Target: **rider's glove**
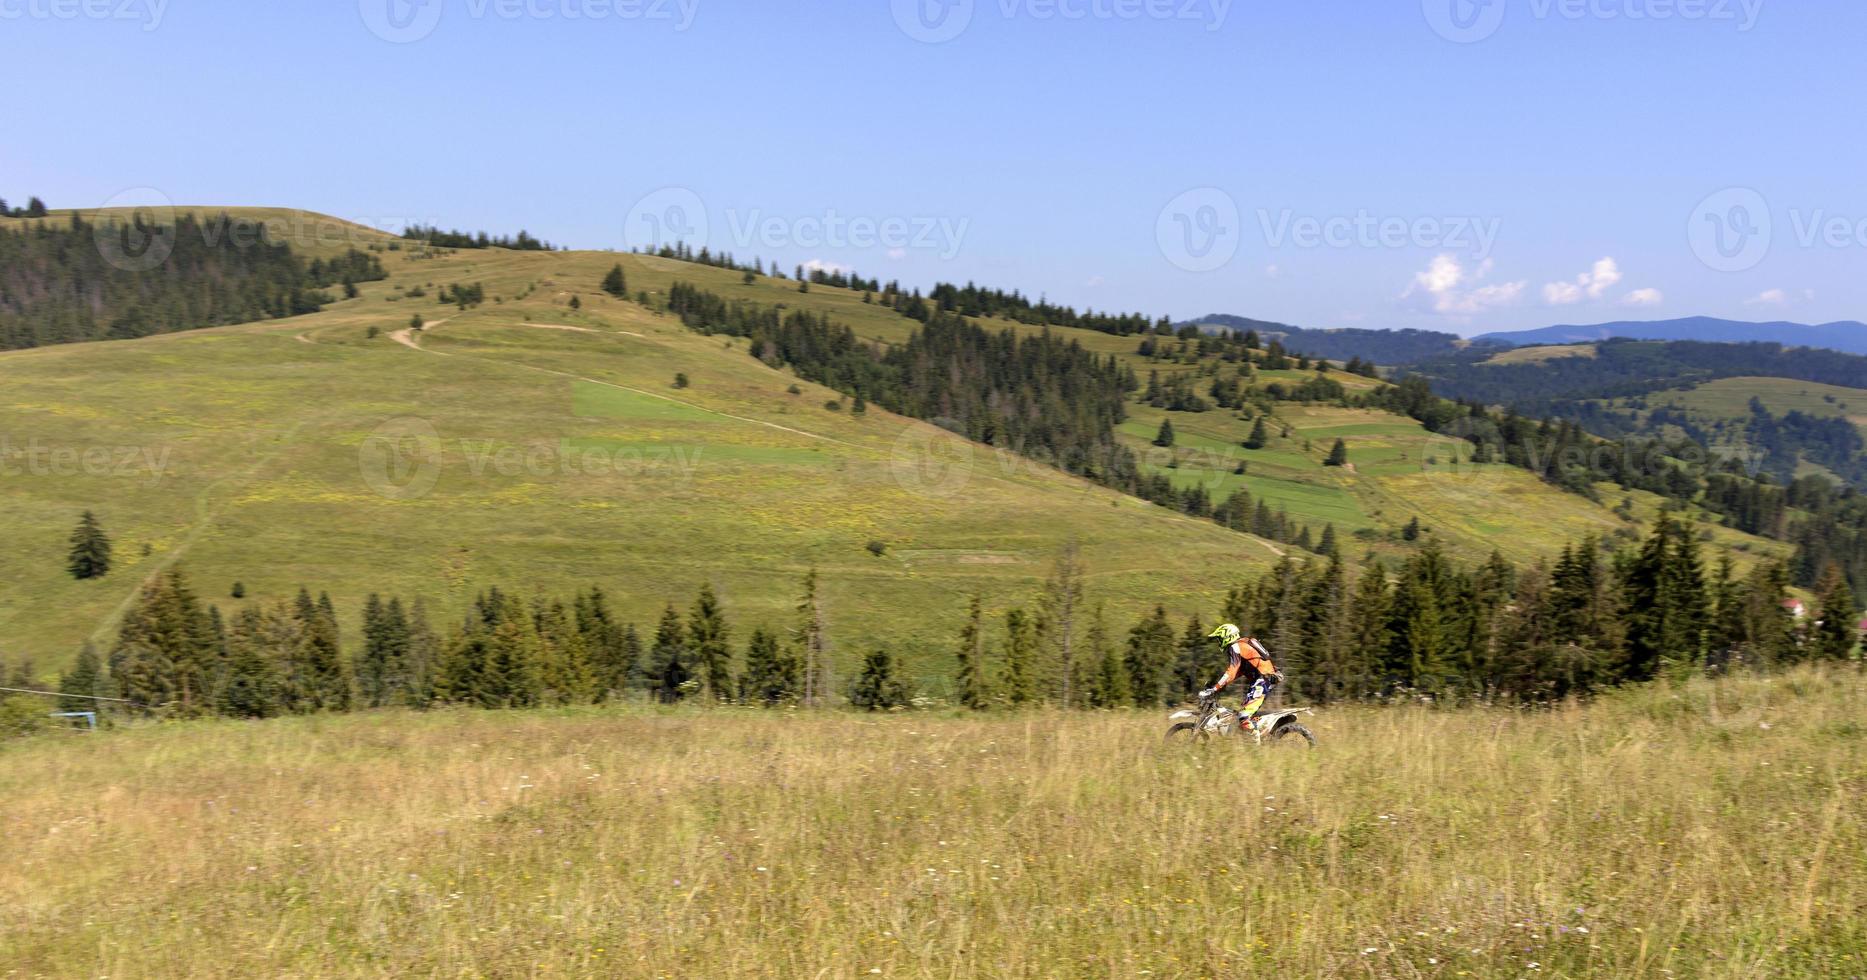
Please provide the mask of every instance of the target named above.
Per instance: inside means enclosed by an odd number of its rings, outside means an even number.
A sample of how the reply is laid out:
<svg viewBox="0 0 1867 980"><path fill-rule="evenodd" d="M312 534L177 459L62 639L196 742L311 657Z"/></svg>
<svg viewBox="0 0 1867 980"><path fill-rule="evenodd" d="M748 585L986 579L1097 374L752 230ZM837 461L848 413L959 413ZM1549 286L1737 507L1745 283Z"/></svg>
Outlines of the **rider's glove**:
<svg viewBox="0 0 1867 980"><path fill-rule="evenodd" d="M1208 688L1200 691L1198 697L1202 700L1208 700L1214 697L1217 693L1215 688Z"/></svg>
<svg viewBox="0 0 1867 980"><path fill-rule="evenodd" d="M1284 675L1280 672L1272 672L1268 678L1271 683L1275 685L1282 685L1284 682Z"/></svg>

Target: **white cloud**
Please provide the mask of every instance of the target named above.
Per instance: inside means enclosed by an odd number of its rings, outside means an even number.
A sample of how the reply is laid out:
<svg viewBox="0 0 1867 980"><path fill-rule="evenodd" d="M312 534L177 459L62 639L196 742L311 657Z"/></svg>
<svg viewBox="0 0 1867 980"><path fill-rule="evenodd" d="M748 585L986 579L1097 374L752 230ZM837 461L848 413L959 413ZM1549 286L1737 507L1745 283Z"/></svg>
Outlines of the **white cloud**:
<svg viewBox="0 0 1867 980"><path fill-rule="evenodd" d="M849 267L836 263L814 258L803 263L803 267L807 272L820 271L827 273L849 273Z"/></svg>
<svg viewBox="0 0 1867 980"><path fill-rule="evenodd" d="M1747 305L1766 305L1783 306L1788 304L1789 300L1785 290L1778 288L1766 290L1746 301Z"/></svg>
<svg viewBox="0 0 1867 980"><path fill-rule="evenodd" d="M1436 255L1427 268L1414 276L1413 282L1400 297L1405 299L1419 295L1429 300L1433 312L1449 315L1470 315L1513 304L1519 300L1528 283L1524 281L1479 285L1493 270L1493 261L1487 258L1475 270L1468 272L1452 254Z"/></svg>
<svg viewBox="0 0 1867 980"><path fill-rule="evenodd" d="M906 249L896 247L889 249L886 253L887 257L892 260L899 260L906 257Z"/></svg>
<svg viewBox="0 0 1867 980"><path fill-rule="evenodd" d="M1621 301L1623 305L1637 307L1649 307L1661 305L1664 299L1663 294L1660 290L1653 288L1644 288L1630 291Z"/></svg>
<svg viewBox="0 0 1867 980"><path fill-rule="evenodd" d="M1590 270L1580 274L1571 282L1552 282L1543 287L1545 301L1551 305L1570 305L1580 302L1583 298L1600 299L1623 278L1616 261L1611 257L1603 257L1595 262Z"/></svg>
<svg viewBox="0 0 1867 980"><path fill-rule="evenodd" d="M1280 266L1276 264L1270 264L1265 267L1264 274L1270 278L1277 278L1281 272Z"/></svg>
<svg viewBox="0 0 1867 980"><path fill-rule="evenodd" d="M1105 276L1097 275L1091 277L1084 283L1085 287L1092 288L1099 287L1105 284Z"/></svg>

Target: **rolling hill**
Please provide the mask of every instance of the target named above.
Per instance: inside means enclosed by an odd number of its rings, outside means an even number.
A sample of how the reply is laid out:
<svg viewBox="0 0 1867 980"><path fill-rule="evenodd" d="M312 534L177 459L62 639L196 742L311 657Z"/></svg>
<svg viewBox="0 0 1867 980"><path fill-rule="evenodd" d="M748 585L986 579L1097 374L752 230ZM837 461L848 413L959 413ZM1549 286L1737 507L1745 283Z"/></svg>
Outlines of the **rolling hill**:
<svg viewBox="0 0 1867 980"><path fill-rule="evenodd" d="M926 690L941 692L969 597L983 594L993 615L1030 601L1060 549L1080 543L1091 595L1117 630L1158 602L1177 616L1214 611L1237 580L1294 549L1166 509L875 407L857 415L848 399L751 356L743 339L697 333L657 308L677 281L746 302L822 313L879 345L903 344L920 325L861 293L641 254L408 248L355 232L389 274L315 314L132 339L0 353L0 421L9 500L0 525L15 561L0 589L0 628L10 654L54 672L89 638L105 644L141 581L179 563L206 596L225 605L236 581L250 601L328 589L349 637L369 593L422 597L443 622L461 614L484 587L559 595L601 584L624 618L645 629L668 602L684 607L704 581L718 589L737 633L792 626L802 577L819 568L839 664L878 644L898 649ZM1287 401L1276 405L1269 445L1243 450L1253 422L1232 411L1171 412L1136 403L1118 432L1150 472L1223 498L1241 488L1316 532L1333 523L1345 556L1362 564L1408 553L1398 530L1416 518L1456 557L1477 561L1495 549L1525 562L1554 554L1569 538L1620 531L1658 510L1658 498L1630 493L1628 516L1546 485L1521 468L1472 464L1468 446L1397 414ZM1139 351L1135 337L1048 327L1145 375L1208 379L1214 360ZM62 567L67 534L83 510L96 510L115 542L119 567L103 580L74 582ZM615 264L650 305L604 295L598 285ZM1755 555L1784 555L1785 546L1716 528L1714 535ZM481 304L440 303L443 290L477 283ZM1165 417L1183 434L1170 451L1150 445ZM1348 443L1351 467L1321 465L1335 438ZM1299 384L1307 372L1264 370L1263 380ZM992 319L986 325L1034 335L1046 328ZM1335 372L1343 385L1367 390L1385 383Z"/></svg>

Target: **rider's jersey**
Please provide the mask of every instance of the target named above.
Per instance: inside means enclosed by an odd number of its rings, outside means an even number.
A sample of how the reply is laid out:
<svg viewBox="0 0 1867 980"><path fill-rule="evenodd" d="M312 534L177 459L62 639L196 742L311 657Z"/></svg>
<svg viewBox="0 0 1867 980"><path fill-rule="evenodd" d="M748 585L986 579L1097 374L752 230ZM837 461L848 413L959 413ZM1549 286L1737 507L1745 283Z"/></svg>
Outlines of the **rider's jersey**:
<svg viewBox="0 0 1867 980"><path fill-rule="evenodd" d="M1214 686L1214 690L1222 690L1237 679L1243 666L1249 662L1259 676L1268 676L1275 673L1276 669L1266 648L1253 637L1243 637L1238 640L1226 645L1230 658L1225 672Z"/></svg>

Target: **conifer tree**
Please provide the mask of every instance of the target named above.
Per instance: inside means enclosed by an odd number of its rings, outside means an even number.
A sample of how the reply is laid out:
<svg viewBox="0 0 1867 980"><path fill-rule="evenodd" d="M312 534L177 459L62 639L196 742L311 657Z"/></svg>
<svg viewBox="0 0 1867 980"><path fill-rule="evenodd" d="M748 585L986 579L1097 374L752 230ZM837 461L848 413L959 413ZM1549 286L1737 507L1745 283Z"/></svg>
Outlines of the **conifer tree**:
<svg viewBox="0 0 1867 980"><path fill-rule="evenodd" d="M1131 693L1135 706L1154 707L1165 703L1175 651L1174 635L1163 606L1157 606L1152 614L1144 618L1130 630L1125 661Z"/></svg>
<svg viewBox="0 0 1867 980"><path fill-rule="evenodd" d="M1064 708L1077 702L1078 660L1077 639L1081 606L1084 600L1084 572L1078 544L1071 540L1059 552L1040 596L1037 632L1049 673L1055 675L1047 681L1055 684Z"/></svg>
<svg viewBox="0 0 1867 980"><path fill-rule="evenodd" d="M626 279L621 265L617 262L606 275L602 282L601 287L604 292L614 297L621 298L627 298L627 288Z"/></svg>
<svg viewBox="0 0 1867 980"><path fill-rule="evenodd" d="M985 673L985 653L986 649L981 598L975 595L971 600L966 624L962 629L956 654L958 665L956 680L956 699L961 706L976 710L989 706L991 696Z"/></svg>
<svg viewBox="0 0 1867 980"><path fill-rule="evenodd" d="M1091 707L1100 708L1122 707L1133 703L1128 671L1119 652L1108 631L1103 607L1098 604L1087 634L1087 652L1091 669L1087 687L1087 702Z"/></svg>
<svg viewBox="0 0 1867 980"><path fill-rule="evenodd" d="M107 574L111 566L111 544L92 511L86 510L71 536L67 570L75 579L84 580L102 577Z"/></svg>
<svg viewBox="0 0 1867 980"><path fill-rule="evenodd" d="M800 622L793 632L797 643L804 653L803 670L803 703L807 706L817 706L828 696L829 682L828 644L817 570L813 566L804 579L804 593L797 606Z"/></svg>
<svg viewBox="0 0 1867 980"><path fill-rule="evenodd" d="M1006 637L1000 686L1007 703L1015 707L1027 704L1035 700L1037 695L1037 684L1035 659L1037 643L1030 617L1021 609L1012 609L1006 616Z"/></svg>
<svg viewBox="0 0 1867 980"><path fill-rule="evenodd" d="M1170 448L1175 444L1175 433L1170 419L1164 419L1152 444L1158 447Z"/></svg>
<svg viewBox="0 0 1867 980"><path fill-rule="evenodd" d="M101 659L93 644L87 641L83 645L72 668L60 676L58 691L65 696L58 701L60 711L100 711L104 705L93 698L109 696L106 689L107 681Z"/></svg>
<svg viewBox="0 0 1867 980"><path fill-rule="evenodd" d="M1255 420L1253 427L1243 444L1244 448L1252 450L1261 450L1267 445L1269 437L1263 415L1259 415Z"/></svg>
<svg viewBox="0 0 1867 980"><path fill-rule="evenodd" d="M909 692L906 683L895 675L893 659L886 650L878 648L866 655L860 672L851 688L849 698L853 706L869 711L886 710L904 705L909 701Z"/></svg>
<svg viewBox="0 0 1867 980"><path fill-rule="evenodd" d="M665 609L657 628L650 654L648 677L651 689L659 701L666 703L677 702L687 695L692 678L692 659L680 614L671 603Z"/></svg>
<svg viewBox="0 0 1867 980"><path fill-rule="evenodd" d="M275 716L284 709L277 662L271 644L273 633L265 610L248 607L235 616L230 634L225 679L219 691L217 709L222 715L247 718L265 718Z"/></svg>
<svg viewBox="0 0 1867 980"><path fill-rule="evenodd" d="M539 642L540 676L544 703L560 705L586 704L596 700L596 683L583 634L575 625L572 616L560 600L546 601L541 598L534 603L533 620Z"/></svg>
<svg viewBox="0 0 1867 980"><path fill-rule="evenodd" d="M301 587L295 606L295 614L303 630L304 644L298 690L299 710L308 712L349 710L351 703L351 679L347 664L339 646L338 628L326 593L314 604L307 590Z"/></svg>
<svg viewBox="0 0 1867 980"><path fill-rule="evenodd" d="M1337 438L1325 462L1325 466L1336 467L1345 466L1348 462L1348 454L1344 439Z"/></svg>
<svg viewBox="0 0 1867 980"><path fill-rule="evenodd" d="M747 646L745 670L740 679L739 698L746 703L770 706L792 702L800 694L799 662L795 654L782 648L776 635L764 629L755 629Z"/></svg>
<svg viewBox="0 0 1867 980"><path fill-rule="evenodd" d="M711 699L722 700L732 696L731 667L731 653L728 637L729 631L722 609L710 583L703 583L689 617L688 631L689 645L695 656L695 672L702 685L702 693Z"/></svg>
<svg viewBox="0 0 1867 980"><path fill-rule="evenodd" d="M1859 641L1859 610L1853 590L1838 565L1830 564L1825 570L1817 588L1819 596L1818 619L1811 638L1812 656L1818 659L1834 661L1850 660Z"/></svg>

